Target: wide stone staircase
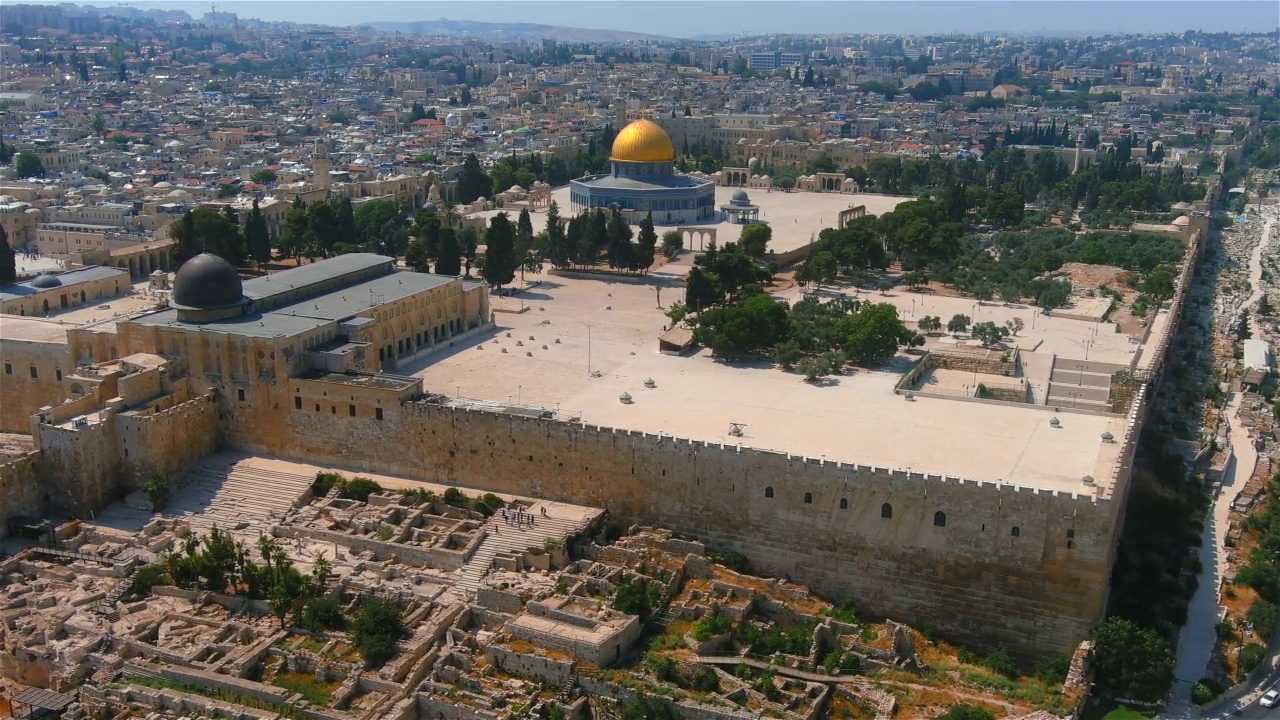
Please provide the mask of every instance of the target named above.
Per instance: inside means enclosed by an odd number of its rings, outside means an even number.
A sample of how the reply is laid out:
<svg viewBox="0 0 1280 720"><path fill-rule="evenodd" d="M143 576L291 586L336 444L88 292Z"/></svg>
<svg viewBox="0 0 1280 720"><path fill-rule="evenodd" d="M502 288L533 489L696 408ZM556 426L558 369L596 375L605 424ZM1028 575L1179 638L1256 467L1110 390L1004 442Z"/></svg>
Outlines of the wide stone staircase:
<svg viewBox="0 0 1280 720"><path fill-rule="evenodd" d="M306 493L315 478L259 468L239 463L233 463L228 466L204 466L194 472L162 513L167 517L186 516L191 528L198 533L206 532L215 524L222 529L231 530L256 525L274 515L279 515L286 511Z"/></svg>
<svg viewBox="0 0 1280 720"><path fill-rule="evenodd" d="M215 523L221 529L256 535L272 515L281 515L305 494L314 478L255 466L252 461L226 454L212 456L185 476L175 481L172 496L159 516L167 518L185 518L195 533L206 533ZM154 517L152 513L120 502L107 508L94 519L95 524L128 532L136 532Z"/></svg>
<svg viewBox="0 0 1280 720"><path fill-rule="evenodd" d="M1055 358L1045 404L1049 406L1099 412L1109 411L1110 387L1113 373L1126 369L1126 366L1107 363Z"/></svg>
<svg viewBox="0 0 1280 720"><path fill-rule="evenodd" d="M507 524L500 513L490 518L483 527L487 536L470 558L456 573L454 590L466 595L474 594L481 586L484 578L493 568L494 560L501 555L512 557L522 554L529 547L544 547L548 539L564 541L586 528L588 521L540 515L541 506L535 503L525 511L534 517L534 525L519 527Z"/></svg>

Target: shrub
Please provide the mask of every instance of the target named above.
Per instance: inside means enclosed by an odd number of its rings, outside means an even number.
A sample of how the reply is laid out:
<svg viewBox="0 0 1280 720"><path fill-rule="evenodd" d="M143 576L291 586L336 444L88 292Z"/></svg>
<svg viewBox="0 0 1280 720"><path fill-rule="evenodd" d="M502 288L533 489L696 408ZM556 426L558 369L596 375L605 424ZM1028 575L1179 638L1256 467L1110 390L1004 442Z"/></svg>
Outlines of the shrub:
<svg viewBox="0 0 1280 720"><path fill-rule="evenodd" d="M401 489L400 494L409 501L411 505L416 506L434 501L437 497L434 492L420 488L414 488L410 489Z"/></svg>
<svg viewBox="0 0 1280 720"><path fill-rule="evenodd" d="M1218 639L1224 641L1229 640L1235 636L1234 628L1231 622L1225 619L1218 622L1215 626L1215 632Z"/></svg>
<svg viewBox="0 0 1280 720"><path fill-rule="evenodd" d="M1266 649L1263 645L1256 643L1251 643L1244 646L1239 653L1238 663L1241 679L1259 665L1266 656Z"/></svg>
<svg viewBox="0 0 1280 720"><path fill-rule="evenodd" d="M695 622L690 633L694 640L702 642L729 631L732 627L733 621L732 617L723 613L717 612L711 615L704 617Z"/></svg>
<svg viewBox="0 0 1280 720"><path fill-rule="evenodd" d="M383 488L375 481L368 478L360 477L356 477L342 484L339 496L343 498L356 500L362 502L367 502L368 496L375 492L380 492Z"/></svg>
<svg viewBox="0 0 1280 720"><path fill-rule="evenodd" d="M328 472L318 472L311 486L311 491L314 496L319 497L325 497L335 485L342 483L344 479L342 475L338 473Z"/></svg>
<svg viewBox="0 0 1280 720"><path fill-rule="evenodd" d="M402 617L403 609L399 603L389 599L377 597L371 597L364 600L355 614L351 626L352 639L369 667L379 667L396 654L396 642L405 634Z"/></svg>
<svg viewBox="0 0 1280 720"><path fill-rule="evenodd" d="M649 661L649 665L655 676L659 681L668 682L674 682L677 678L677 666L675 661L671 657L662 656L653 658Z"/></svg>
<svg viewBox="0 0 1280 720"><path fill-rule="evenodd" d="M824 669L830 674L834 674L840 667L841 653L838 649L832 649L825 657L822 663Z"/></svg>
<svg viewBox="0 0 1280 720"><path fill-rule="evenodd" d="M1246 616L1247 620L1261 638L1269 638L1273 633L1277 618L1277 605L1264 599L1259 599L1250 608Z"/></svg>
<svg viewBox="0 0 1280 720"><path fill-rule="evenodd" d="M826 614L837 621L851 624L855 624L859 621L856 612L856 606L852 600L847 600L830 609Z"/></svg>
<svg viewBox="0 0 1280 720"><path fill-rule="evenodd" d="M487 517L491 516L495 513L504 505L504 501L498 496L492 493L486 493L477 499L475 505L476 510Z"/></svg>
<svg viewBox="0 0 1280 720"><path fill-rule="evenodd" d="M952 706L947 712L937 716L936 720L995 720L994 714L984 708L963 703Z"/></svg>
<svg viewBox="0 0 1280 720"><path fill-rule="evenodd" d="M332 595L320 595L306 600L301 612L300 626L313 631L323 629L339 629L345 624L345 620L340 603Z"/></svg>
<svg viewBox="0 0 1280 720"><path fill-rule="evenodd" d="M1213 686L1206 679L1194 684L1192 690L1192 702L1197 705L1202 705L1211 701L1218 694Z"/></svg>
<svg viewBox="0 0 1280 720"><path fill-rule="evenodd" d="M1001 649L996 649L987 655L982 661L982 666L1011 679L1016 679L1018 676L1018 671L1016 666L1005 650Z"/></svg>
<svg viewBox="0 0 1280 720"><path fill-rule="evenodd" d="M718 676L715 671L708 667L701 667L694 672L690 679L690 689L695 691L704 693L715 692L719 690L719 683Z"/></svg>
<svg viewBox="0 0 1280 720"><path fill-rule="evenodd" d="M1060 685L1065 683L1070 667L1071 658L1063 654L1059 654L1049 658L1036 667L1036 677L1051 685Z"/></svg>
<svg viewBox="0 0 1280 720"><path fill-rule="evenodd" d="M445 503L452 506L465 508L468 504L466 496L456 487L451 487L446 489L443 495L443 499Z"/></svg>

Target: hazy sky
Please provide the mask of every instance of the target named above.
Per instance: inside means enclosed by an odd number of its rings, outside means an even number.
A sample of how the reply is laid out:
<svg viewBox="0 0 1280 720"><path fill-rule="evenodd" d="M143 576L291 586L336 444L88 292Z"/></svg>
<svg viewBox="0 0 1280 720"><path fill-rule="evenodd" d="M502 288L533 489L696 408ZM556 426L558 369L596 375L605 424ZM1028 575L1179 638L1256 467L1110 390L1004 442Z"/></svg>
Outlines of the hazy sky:
<svg viewBox="0 0 1280 720"><path fill-rule="evenodd" d="M219 1L220 10L260 19L350 25L374 21L410 21L442 18L498 22L520 22L633 31L675 37L736 33L929 33L997 31L1102 35L1123 32L1180 32L1186 30L1275 32L1280 22L1276 0L1128 0L1121 2L1102 0L1047 1L1025 0L935 0L928 2L892 2L880 0L700 0L692 2L677 0L620 1L616 0L470 0L466 2L415 0L274 0L266 2ZM208 2L119 2L115 0L89 0L88 5L122 4L142 8L182 8L197 18L211 8Z"/></svg>

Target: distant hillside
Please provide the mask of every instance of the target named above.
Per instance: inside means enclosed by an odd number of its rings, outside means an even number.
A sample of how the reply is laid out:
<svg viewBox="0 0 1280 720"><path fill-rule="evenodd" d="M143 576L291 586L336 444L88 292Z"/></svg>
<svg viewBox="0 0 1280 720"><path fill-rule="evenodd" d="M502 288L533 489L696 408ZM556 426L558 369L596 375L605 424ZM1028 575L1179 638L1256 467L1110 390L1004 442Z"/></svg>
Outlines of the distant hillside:
<svg viewBox="0 0 1280 720"><path fill-rule="evenodd" d="M658 40L668 39L659 36L623 31L567 27L527 23L495 23L459 20L451 20L443 19L408 22L377 22L367 23L361 26L385 32L400 32L412 34L460 36L465 35L495 41L534 41L542 39L551 39L567 42L612 42Z"/></svg>

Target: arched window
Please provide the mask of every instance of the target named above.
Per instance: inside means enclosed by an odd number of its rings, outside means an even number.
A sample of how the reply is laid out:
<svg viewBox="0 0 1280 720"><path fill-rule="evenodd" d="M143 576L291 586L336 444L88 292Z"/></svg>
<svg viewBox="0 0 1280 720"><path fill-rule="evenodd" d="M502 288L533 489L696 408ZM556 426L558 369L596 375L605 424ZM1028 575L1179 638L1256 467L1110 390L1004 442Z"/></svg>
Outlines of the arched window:
<svg viewBox="0 0 1280 720"><path fill-rule="evenodd" d="M774 498L774 489L770 486L765 487L765 498Z"/></svg>
<svg viewBox="0 0 1280 720"><path fill-rule="evenodd" d="M1011 535L1014 537L1020 537L1020 529L1017 525L1011 528Z"/></svg>
<svg viewBox="0 0 1280 720"><path fill-rule="evenodd" d="M807 504L812 504L812 494L810 493L805 493L804 498L804 503Z"/></svg>
<svg viewBox="0 0 1280 720"><path fill-rule="evenodd" d="M848 509L848 500L842 497L839 504L840 509Z"/></svg>
<svg viewBox="0 0 1280 720"><path fill-rule="evenodd" d="M941 527L945 527L947 519L946 520L946 515L943 511L935 512L933 522L934 526Z"/></svg>
<svg viewBox="0 0 1280 720"><path fill-rule="evenodd" d="M881 509L881 517L887 519L892 518L893 514L893 509L890 503L883 503Z"/></svg>

